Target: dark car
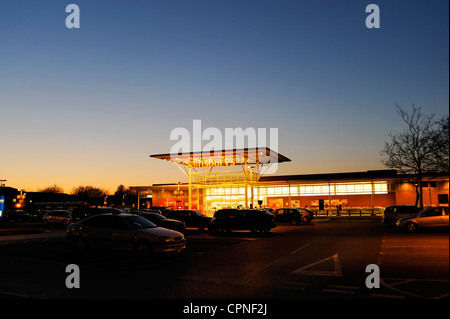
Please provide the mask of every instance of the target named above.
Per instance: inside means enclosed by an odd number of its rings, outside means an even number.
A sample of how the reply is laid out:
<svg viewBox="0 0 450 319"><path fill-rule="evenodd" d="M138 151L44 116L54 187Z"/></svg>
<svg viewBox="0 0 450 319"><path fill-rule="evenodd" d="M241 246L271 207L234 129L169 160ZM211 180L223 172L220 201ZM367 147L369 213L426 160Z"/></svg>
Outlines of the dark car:
<svg viewBox="0 0 450 319"><path fill-rule="evenodd" d="M185 223L178 220L173 219L169 219L159 213L155 212L137 211L132 211L133 214L136 214L145 218L150 221L157 226L174 230L181 232L185 232L186 228L186 227Z"/></svg>
<svg viewBox="0 0 450 319"><path fill-rule="evenodd" d="M72 221L75 222L82 219L92 216L102 214L108 213L112 213L117 214L125 212L123 211L118 209L106 207L78 207L80 208L75 208L72 212Z"/></svg>
<svg viewBox="0 0 450 319"><path fill-rule="evenodd" d="M247 230L265 232L269 232L271 229L276 227L275 216L265 211L260 210L242 209L244 210L236 209L221 209L216 212L211 227L212 229L220 231L243 230Z"/></svg>
<svg viewBox="0 0 450 319"><path fill-rule="evenodd" d="M13 211L9 211L6 216L7 220L10 221L18 221L16 222L29 221L30 219L30 215L24 211L20 210L17 210Z"/></svg>
<svg viewBox="0 0 450 319"><path fill-rule="evenodd" d="M43 218L43 216L50 210L42 210L38 209L40 210L34 210L29 213L30 215L30 220L33 221L42 222Z"/></svg>
<svg viewBox="0 0 450 319"><path fill-rule="evenodd" d="M168 212L173 210L174 209L170 207L158 206L153 206L150 210L146 209L139 209L142 211L148 211L155 212L155 211L160 213L165 216L166 216Z"/></svg>
<svg viewBox="0 0 450 319"><path fill-rule="evenodd" d="M309 223L314 218L313 216L313 212L305 208L280 208L272 212L272 213L275 217L277 222L288 222L294 225L297 225L303 222L304 223Z"/></svg>
<svg viewBox="0 0 450 319"><path fill-rule="evenodd" d="M404 205L400 205L398 206L389 206L385 208L382 214L382 223L386 224L392 227L395 227L396 225L397 220L404 217L413 216L417 215L420 211L419 207L413 206Z"/></svg>
<svg viewBox="0 0 450 319"><path fill-rule="evenodd" d="M212 218L206 216L198 211L192 210L173 210L168 212L165 216L170 219L174 219L185 223L186 227L190 227L197 228L202 231L208 228L209 230L212 220Z"/></svg>

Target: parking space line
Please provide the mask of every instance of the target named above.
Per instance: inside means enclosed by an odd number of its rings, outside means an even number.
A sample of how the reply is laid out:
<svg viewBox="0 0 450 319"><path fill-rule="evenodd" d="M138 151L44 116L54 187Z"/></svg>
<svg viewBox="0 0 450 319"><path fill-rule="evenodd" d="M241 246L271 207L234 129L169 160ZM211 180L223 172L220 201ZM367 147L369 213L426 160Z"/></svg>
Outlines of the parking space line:
<svg viewBox="0 0 450 319"><path fill-rule="evenodd" d="M300 251L307 247L308 246L310 245L308 244L306 244L304 245L299 248L294 250L290 253L291 255L295 254Z"/></svg>
<svg viewBox="0 0 450 319"><path fill-rule="evenodd" d="M403 284L415 281L412 279L407 279L405 280L394 283L391 283L390 286L400 285Z"/></svg>
<svg viewBox="0 0 450 319"><path fill-rule="evenodd" d="M290 272L292 274L310 275L315 276L322 276L343 277L342 270L338 256L338 254L334 254L334 255L314 262L305 266L296 269ZM331 260L331 266L333 267L328 267L328 269L324 270L320 268L316 270L316 266L321 264L326 263Z"/></svg>
<svg viewBox="0 0 450 319"><path fill-rule="evenodd" d="M0 290L0 295L6 295L15 297L26 298L30 298L32 297L27 295L16 293Z"/></svg>
<svg viewBox="0 0 450 319"><path fill-rule="evenodd" d="M274 265L286 257L285 255L284 255L279 258L267 264L260 268L261 270L264 269L268 268ZM301 247L290 252L290 255L297 253L307 247L310 244L306 244L302 246Z"/></svg>
<svg viewBox="0 0 450 319"><path fill-rule="evenodd" d="M448 280L443 280L421 279L413 279L393 278L380 278L380 281L383 286L399 293L411 296L418 298L426 298L426 296L425 295L421 295L395 287L394 286L407 283L425 282L444 283L448 283ZM433 299L437 299L444 298L450 294L447 292L442 295L433 297L430 298ZM385 280L399 280L399 282L396 282L387 284Z"/></svg>

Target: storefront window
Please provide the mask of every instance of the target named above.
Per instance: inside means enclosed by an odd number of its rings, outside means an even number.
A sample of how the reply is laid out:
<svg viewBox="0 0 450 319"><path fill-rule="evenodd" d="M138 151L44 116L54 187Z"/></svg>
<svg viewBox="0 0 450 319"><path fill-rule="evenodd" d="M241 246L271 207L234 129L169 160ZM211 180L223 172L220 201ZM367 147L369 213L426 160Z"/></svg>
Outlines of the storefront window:
<svg viewBox="0 0 450 319"><path fill-rule="evenodd" d="M296 184L288 186L270 186L260 185L253 187L253 201L255 205L258 200L262 200L267 205L269 197L320 196L359 195L365 195L372 194L372 190L376 194L388 194L388 182L361 182L359 183L331 183L311 185L305 184ZM231 207L235 208L245 204L245 187L229 187L204 188L203 197L205 208L211 210L222 208ZM247 200L251 202L252 192L251 187L247 188Z"/></svg>

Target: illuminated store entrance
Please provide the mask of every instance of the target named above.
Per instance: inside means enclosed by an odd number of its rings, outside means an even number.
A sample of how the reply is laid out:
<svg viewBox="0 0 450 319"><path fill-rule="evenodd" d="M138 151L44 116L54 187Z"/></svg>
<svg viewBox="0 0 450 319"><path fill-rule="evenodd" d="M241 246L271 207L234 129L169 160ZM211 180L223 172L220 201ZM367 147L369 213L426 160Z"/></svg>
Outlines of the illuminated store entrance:
<svg viewBox="0 0 450 319"><path fill-rule="evenodd" d="M291 160L268 148L250 148L252 149L226 150L205 153L195 152L175 154L163 154L151 155L151 157L175 163L188 179L187 202L187 209L197 208L207 214L213 212L219 208L228 207L236 208L240 207L245 208L254 207L264 201L263 197L259 196L256 185L262 175L269 171L272 166Z"/></svg>
<svg viewBox="0 0 450 319"><path fill-rule="evenodd" d="M268 149L263 149L262 154L255 154L255 150L240 150L218 151L218 155L197 153L152 155L152 157L172 162L188 177L188 182L129 187L138 193L138 208L143 209L153 207L169 207L173 209L194 209L211 216L217 209L230 207L234 208L252 207L256 208L267 207L272 209L292 207L299 207L311 209L317 214L362 214L371 213L380 214L385 207L396 205L414 205L416 198L415 186L409 182L409 176L398 173L394 170L372 170L355 172L290 175L275 175L267 169L271 164L260 160L269 153L271 158L279 163L291 160ZM424 187L424 206L448 206L449 183L447 174L430 174L426 176L427 183Z"/></svg>

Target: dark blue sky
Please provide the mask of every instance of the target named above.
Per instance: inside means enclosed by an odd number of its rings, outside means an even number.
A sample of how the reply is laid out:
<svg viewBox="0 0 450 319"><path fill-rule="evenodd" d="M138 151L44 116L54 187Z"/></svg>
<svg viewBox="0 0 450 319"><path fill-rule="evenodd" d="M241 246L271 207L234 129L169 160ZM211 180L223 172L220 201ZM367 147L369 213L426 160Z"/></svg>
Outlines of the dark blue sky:
<svg viewBox="0 0 450 319"><path fill-rule="evenodd" d="M395 103L407 108L414 104L439 117L449 112L449 5L447 0L421 1L359 1L269 1L243 0L201 1L197 0L173 1L38 1L0 0L0 176L13 186L35 188L58 184L68 191L82 183L113 189L119 184L138 185L183 180L178 170L165 163L149 158L149 154L169 152L172 143L169 139L170 131L178 126L192 129L192 120L201 118L203 127L279 128L279 152L292 159L291 163L279 165L279 174L355 171L381 168L379 152L390 131L402 130L402 123L395 111ZM381 29L367 29L365 6L370 3L378 4L381 12ZM80 7L81 29L67 29L65 6L73 2Z"/></svg>

